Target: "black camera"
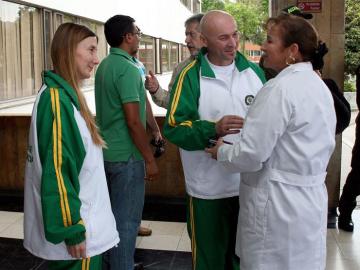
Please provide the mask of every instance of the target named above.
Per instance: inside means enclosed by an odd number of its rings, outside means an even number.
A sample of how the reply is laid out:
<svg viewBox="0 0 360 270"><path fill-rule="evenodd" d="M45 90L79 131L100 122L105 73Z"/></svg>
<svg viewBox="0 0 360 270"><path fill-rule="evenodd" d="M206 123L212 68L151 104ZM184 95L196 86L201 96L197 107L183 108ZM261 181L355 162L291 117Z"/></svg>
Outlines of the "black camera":
<svg viewBox="0 0 360 270"><path fill-rule="evenodd" d="M208 146L208 148L212 148L212 147L216 146L217 140L215 139L209 139L208 142L207 148Z"/></svg>
<svg viewBox="0 0 360 270"><path fill-rule="evenodd" d="M151 145L155 147L154 156L156 158L160 157L165 151L165 140L158 140L152 139L150 143Z"/></svg>
<svg viewBox="0 0 360 270"><path fill-rule="evenodd" d="M216 139L209 139L208 142L208 146L206 147L210 148L215 147L217 143L218 140ZM233 143L228 141L222 140L222 143L230 145L233 145Z"/></svg>

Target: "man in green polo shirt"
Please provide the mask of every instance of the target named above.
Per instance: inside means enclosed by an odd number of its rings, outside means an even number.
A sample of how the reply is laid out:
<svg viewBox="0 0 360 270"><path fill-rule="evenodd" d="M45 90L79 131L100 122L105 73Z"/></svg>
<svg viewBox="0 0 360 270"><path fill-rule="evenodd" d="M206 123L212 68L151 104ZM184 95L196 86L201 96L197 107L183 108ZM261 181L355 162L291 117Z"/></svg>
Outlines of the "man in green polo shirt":
<svg viewBox="0 0 360 270"><path fill-rule="evenodd" d="M96 73L95 82L95 96L97 120L101 133L107 145L104 150L105 170L107 178L112 208L121 240L119 245L110 250L110 269L123 270L132 270L134 266L134 255L137 232L141 221L144 199L144 177L150 180L159 172L146 135L146 94L142 78L132 56L139 49L140 34L133 18L122 15L115 15L105 23L105 36L108 43L111 47L109 54L100 64Z"/></svg>

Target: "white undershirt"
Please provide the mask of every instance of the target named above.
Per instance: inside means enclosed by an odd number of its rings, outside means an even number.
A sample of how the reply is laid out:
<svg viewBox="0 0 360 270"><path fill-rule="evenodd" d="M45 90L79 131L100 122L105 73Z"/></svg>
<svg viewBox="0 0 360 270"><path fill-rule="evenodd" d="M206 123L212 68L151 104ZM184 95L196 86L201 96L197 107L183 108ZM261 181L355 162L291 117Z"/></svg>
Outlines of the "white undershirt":
<svg viewBox="0 0 360 270"><path fill-rule="evenodd" d="M233 73L235 68L235 64L234 60L230 65L225 66L221 66L215 65L211 63L206 55L205 57L209 64L212 70L214 71L216 78L224 82L229 90L230 90L232 85L232 81Z"/></svg>

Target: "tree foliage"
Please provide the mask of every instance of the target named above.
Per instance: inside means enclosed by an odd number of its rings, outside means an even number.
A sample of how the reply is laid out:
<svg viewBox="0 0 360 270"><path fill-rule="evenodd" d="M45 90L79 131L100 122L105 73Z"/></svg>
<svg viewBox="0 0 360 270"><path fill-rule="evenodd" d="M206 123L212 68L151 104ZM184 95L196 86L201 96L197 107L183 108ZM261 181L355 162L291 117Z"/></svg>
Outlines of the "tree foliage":
<svg viewBox="0 0 360 270"><path fill-rule="evenodd" d="M264 32L262 27L265 16L259 9L258 7L252 4L242 3L243 2L235 3L229 3L231 2L225 4L225 10L231 14L234 18L237 23L239 33L241 38L242 43L242 49L246 41L250 41L257 44L262 44Z"/></svg>
<svg viewBox="0 0 360 270"><path fill-rule="evenodd" d="M360 65L360 4L359 0L346 0L345 3L345 74L354 74L356 67Z"/></svg>
<svg viewBox="0 0 360 270"><path fill-rule="evenodd" d="M202 11L205 12L206 12L210 10L223 10L225 9L225 5L223 1L219 0L203 0L202 3Z"/></svg>

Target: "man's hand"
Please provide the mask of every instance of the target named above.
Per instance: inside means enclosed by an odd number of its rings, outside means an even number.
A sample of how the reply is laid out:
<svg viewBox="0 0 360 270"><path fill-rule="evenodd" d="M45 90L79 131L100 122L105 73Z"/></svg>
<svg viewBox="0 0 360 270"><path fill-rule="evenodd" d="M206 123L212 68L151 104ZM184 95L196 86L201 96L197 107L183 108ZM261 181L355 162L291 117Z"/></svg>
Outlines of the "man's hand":
<svg viewBox="0 0 360 270"><path fill-rule="evenodd" d="M148 89L151 94L155 94L159 87L159 83L156 77L152 71L150 69L149 73L150 74L146 76L145 83L145 88Z"/></svg>
<svg viewBox="0 0 360 270"><path fill-rule="evenodd" d="M154 131L152 131L152 136L156 143L157 142L163 140L163 138L160 131L158 130Z"/></svg>
<svg viewBox="0 0 360 270"><path fill-rule="evenodd" d="M85 241L84 241L80 243L75 245L69 246L67 246L67 250L70 255L74 258L81 259L81 258L85 259L86 257L86 245Z"/></svg>
<svg viewBox="0 0 360 270"><path fill-rule="evenodd" d="M218 137L222 137L229 134L235 134L239 133L241 128L243 127L244 119L241 117L234 115L229 115L222 117L216 124L216 133Z"/></svg>
<svg viewBox="0 0 360 270"><path fill-rule="evenodd" d="M155 159L150 160L152 161L146 162L145 161L146 173L145 180L151 181L155 180L155 178L158 174L159 172Z"/></svg>

